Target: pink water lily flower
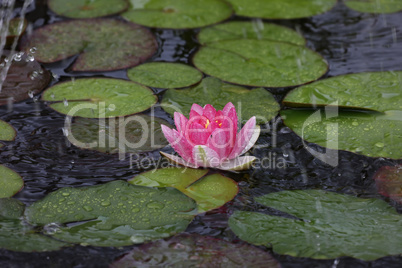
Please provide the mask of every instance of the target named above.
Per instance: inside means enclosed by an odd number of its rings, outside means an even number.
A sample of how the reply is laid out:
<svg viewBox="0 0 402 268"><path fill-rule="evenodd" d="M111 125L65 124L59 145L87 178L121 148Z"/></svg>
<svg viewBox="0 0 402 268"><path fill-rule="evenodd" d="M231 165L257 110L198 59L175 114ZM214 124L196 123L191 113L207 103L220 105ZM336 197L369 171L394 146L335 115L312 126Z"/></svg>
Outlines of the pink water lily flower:
<svg viewBox="0 0 402 268"><path fill-rule="evenodd" d="M208 104L203 107L193 103L188 120L184 115L177 112L174 113L174 119L177 130L171 129L162 124L162 130L167 140L174 149L182 158L177 156L161 152L161 154L173 161L182 165L194 168L203 167L208 167L226 170L240 170L249 168L256 158L252 156L239 156L246 152L254 145L260 134L260 129L256 122L256 117L251 117L238 134L238 118L235 107L232 103L228 103L222 110L218 111L211 105Z"/></svg>

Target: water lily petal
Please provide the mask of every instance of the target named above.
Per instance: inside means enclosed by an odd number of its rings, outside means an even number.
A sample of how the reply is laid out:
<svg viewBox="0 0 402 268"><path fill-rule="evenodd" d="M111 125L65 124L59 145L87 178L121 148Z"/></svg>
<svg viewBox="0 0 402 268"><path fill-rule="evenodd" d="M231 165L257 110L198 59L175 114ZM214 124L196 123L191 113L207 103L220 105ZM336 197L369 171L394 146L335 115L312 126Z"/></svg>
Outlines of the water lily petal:
<svg viewBox="0 0 402 268"><path fill-rule="evenodd" d="M180 133L175 130L173 130L162 124L161 127L165 137L176 152L187 161L189 162L193 162L192 155L192 148L193 146L186 140L185 136L182 132Z"/></svg>
<svg viewBox="0 0 402 268"><path fill-rule="evenodd" d="M215 129L211 135L207 142L207 146L211 148L218 153L220 160L224 159L228 158L228 157L231 152L233 147L234 147L236 136L236 132L233 132L231 120L227 117L220 123L220 127Z"/></svg>
<svg viewBox="0 0 402 268"><path fill-rule="evenodd" d="M260 133L260 129L259 126L256 126L256 119L257 118L253 117L249 119L240 132L237 136L236 142L233 149L228 158L231 159L235 158L249 150L255 143L256 142L258 138Z"/></svg>
<svg viewBox="0 0 402 268"><path fill-rule="evenodd" d="M190 122L187 126L185 134L186 139L192 144L192 147L196 145L205 145L210 135L210 132L205 127L205 126L200 124L196 122L192 123Z"/></svg>
<svg viewBox="0 0 402 268"><path fill-rule="evenodd" d="M183 114L176 112L174 114L174 119L177 131L179 132L183 132L185 131L188 120Z"/></svg>
<svg viewBox="0 0 402 268"><path fill-rule="evenodd" d="M193 104L191 108L189 118L193 117L194 116L199 116L203 115L203 109L200 105L196 104Z"/></svg>
<svg viewBox="0 0 402 268"><path fill-rule="evenodd" d="M223 161L217 168L224 170L238 171L248 169L252 166L253 161L257 159L256 157L252 156L241 156L243 157L239 157L229 160Z"/></svg>
<svg viewBox="0 0 402 268"><path fill-rule="evenodd" d="M208 167L214 167L219 166L220 162L220 159L217 153L212 149L204 145L198 145L193 148L193 155L194 163L199 166Z"/></svg>
<svg viewBox="0 0 402 268"><path fill-rule="evenodd" d="M231 109L235 109L235 106L230 102L226 104L222 111L224 115L228 116L229 112Z"/></svg>
<svg viewBox="0 0 402 268"><path fill-rule="evenodd" d="M198 168L198 166L194 165L194 164L187 161L175 155L169 154L162 152L159 153L173 162L180 165L186 166L192 168Z"/></svg>
<svg viewBox="0 0 402 268"><path fill-rule="evenodd" d="M217 111L216 110L212 105L208 104L204 106L203 113L204 116L207 117L210 122L214 121Z"/></svg>

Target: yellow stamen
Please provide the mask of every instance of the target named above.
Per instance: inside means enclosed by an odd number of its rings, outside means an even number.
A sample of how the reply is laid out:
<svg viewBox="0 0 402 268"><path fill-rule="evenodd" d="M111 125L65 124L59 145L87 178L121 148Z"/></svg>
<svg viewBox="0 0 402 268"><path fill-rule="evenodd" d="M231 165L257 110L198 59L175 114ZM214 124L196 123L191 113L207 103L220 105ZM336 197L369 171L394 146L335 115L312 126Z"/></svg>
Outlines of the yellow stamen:
<svg viewBox="0 0 402 268"><path fill-rule="evenodd" d="M222 125L222 123L220 123L219 126L220 128Z"/></svg>
<svg viewBox="0 0 402 268"><path fill-rule="evenodd" d="M210 122L207 118L207 123L205 125L205 129L207 129L210 123Z"/></svg>

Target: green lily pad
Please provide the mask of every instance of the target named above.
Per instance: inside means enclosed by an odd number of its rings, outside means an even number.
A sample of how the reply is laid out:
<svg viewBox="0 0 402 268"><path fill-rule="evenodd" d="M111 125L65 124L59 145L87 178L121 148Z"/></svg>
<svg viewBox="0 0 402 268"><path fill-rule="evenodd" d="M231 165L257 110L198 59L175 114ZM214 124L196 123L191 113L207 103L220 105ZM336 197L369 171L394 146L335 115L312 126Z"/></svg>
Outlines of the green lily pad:
<svg viewBox="0 0 402 268"><path fill-rule="evenodd" d="M226 0L232 4L236 14L240 16L261 18L268 19L292 19L309 17L329 11L336 4L337 0L314 0L316 1L306 0L253 0L252 4L249 0Z"/></svg>
<svg viewBox="0 0 402 268"><path fill-rule="evenodd" d="M396 166L386 166L382 167L378 170L374 176L374 179L376 183L377 188L380 194L384 195L401 204L402 204L402 165Z"/></svg>
<svg viewBox="0 0 402 268"><path fill-rule="evenodd" d="M62 60L77 54L80 54L71 67L71 71L110 71L132 67L142 63L154 54L157 48L156 40L152 33L147 29L131 23L115 19L85 19L81 20L73 20L63 21L44 26L35 30L31 36L22 41L21 47L23 51L28 51L32 47L36 47L35 59L44 63L50 63Z"/></svg>
<svg viewBox="0 0 402 268"><path fill-rule="evenodd" d="M10 219L14 220L18 219L23 216L24 210L25 210L25 206L23 203L16 199L10 198L0 198L0 221Z"/></svg>
<svg viewBox="0 0 402 268"><path fill-rule="evenodd" d="M177 29L202 27L220 22L230 17L233 13L231 6L224 1L218 0L205 0L201 1L197 0L150 0L146 1L140 0L131 0L131 8L126 12L122 14L124 18L135 23L149 27Z"/></svg>
<svg viewBox="0 0 402 268"><path fill-rule="evenodd" d="M236 39L249 39L268 40L286 42L298 45L305 45L306 41L303 36L291 29L280 25L253 21L254 22L238 21L231 21L202 29L198 35L198 39L201 44L204 44L218 41Z"/></svg>
<svg viewBox="0 0 402 268"><path fill-rule="evenodd" d="M164 168L143 173L129 180L130 184L152 187L173 187L179 190L191 198L195 200L198 206L198 212L200 213L218 208L230 201L238 194L238 184L231 179L218 174L216 174L204 177L208 171L188 168Z"/></svg>
<svg viewBox="0 0 402 268"><path fill-rule="evenodd" d="M85 118L76 118L72 124L69 133L67 137L72 144L83 149L91 149L106 153L136 153L156 150L165 147L168 143L163 134L161 128L161 124L171 126L168 122L162 119L145 115L137 115L124 118L100 120Z"/></svg>
<svg viewBox="0 0 402 268"><path fill-rule="evenodd" d="M4 121L0 120L0 130L1 128L0 135L0 141L12 141L15 139L16 135L16 130L8 123Z"/></svg>
<svg viewBox="0 0 402 268"><path fill-rule="evenodd" d="M326 62L320 55L306 47L287 43L264 40L242 39L236 40L228 40L209 43L198 51L193 58L193 62L196 67L207 74L235 84L266 87L285 87L294 86L307 83L316 80L326 73L328 66Z"/></svg>
<svg viewBox="0 0 402 268"><path fill-rule="evenodd" d="M55 229L50 235L60 240L84 245L103 246L124 246L166 237L184 231L193 218L191 211L195 209L195 203L177 190L172 188L151 188L131 185L123 181L114 181L101 185L77 188L62 188L50 194L26 209L25 216L30 223L41 225L54 224L60 224L59 228Z"/></svg>
<svg viewBox="0 0 402 268"><path fill-rule="evenodd" d="M43 69L39 63L35 61L32 55L27 55L22 52L18 52L13 56L13 60L9 68L0 93L0 105L8 105L14 102L19 102L31 98L36 94L40 93L49 83L51 79L50 73L47 70ZM11 56L9 51L4 51L0 61L3 62L6 56L10 57ZM3 67L0 67L0 71L2 71Z"/></svg>
<svg viewBox="0 0 402 268"><path fill-rule="evenodd" d="M145 244L135 248L123 257L111 264L109 268L119 268L140 267L146 265L152 267L241 267L280 268L279 263L270 255L264 251L255 247L246 244L234 243L230 243L226 241L194 234L189 235L182 234L165 240L160 240L149 244Z"/></svg>
<svg viewBox="0 0 402 268"><path fill-rule="evenodd" d="M15 39L17 38L19 39L25 31L28 23L26 19L24 18L21 25L22 26L20 29L20 26L21 18L14 18L9 21L8 33L7 34L5 47L10 48L12 45Z"/></svg>
<svg viewBox="0 0 402 268"><path fill-rule="evenodd" d="M12 170L2 165L0 165L0 198L5 198L10 197L16 194L17 193L23 188L24 182L22 178L19 174Z"/></svg>
<svg viewBox="0 0 402 268"><path fill-rule="evenodd" d="M159 62L153 62L151 63L146 63L128 70L127 74L129 79L131 80L147 86L159 88L176 88L187 87L197 83L201 80L203 76L201 72L194 68L190 66L182 64L175 63Z"/></svg>
<svg viewBox="0 0 402 268"><path fill-rule="evenodd" d="M115 0L111 4L110 0L89 0L91 1L73 0L66 1L60 0L49 0L48 3L49 8L55 13L59 15L71 18L79 19L80 18L92 18L112 15L120 13L124 11L129 7L129 3L125 0Z"/></svg>
<svg viewBox="0 0 402 268"><path fill-rule="evenodd" d="M256 116L258 124L266 123L276 116L280 108L278 104L271 93L262 88L258 88L250 90L242 87L224 83L218 79L210 77L203 79L201 83L188 89L178 90L170 89L165 92L161 104L164 110L172 115L177 111L188 117L193 103L196 103L202 106L210 104L218 110L222 110L227 103L231 102L235 105L240 121L245 122L253 116Z"/></svg>
<svg viewBox="0 0 402 268"><path fill-rule="evenodd" d="M351 196L317 190L296 190L279 192L256 198L259 203L287 213L300 219L273 216L255 212L237 211L229 219L229 226L240 238L252 244L272 247L274 252L299 257L305 257L319 259L331 259L348 256L368 261L374 260L385 256L400 254L402 250L402 216L392 207L380 199L364 199Z"/></svg>
<svg viewBox="0 0 402 268"><path fill-rule="evenodd" d="M157 98L150 89L146 87L133 82L118 79L104 78L86 78L59 83L45 91L42 96L42 100L51 102L48 106L63 114L67 114L71 116L77 116L91 118L104 118L130 115L144 111L148 109L157 102Z"/></svg>
<svg viewBox="0 0 402 268"><path fill-rule="evenodd" d="M366 155L371 157L402 158L402 103L402 97L400 93L402 86L402 72L377 72L375 73L364 73L344 75L318 81L309 85L300 87L290 92L283 101L285 105L293 107L311 107L335 106L336 114L321 116L319 111L282 110L281 115L285 117L284 123L305 140L332 149L349 151ZM336 106L349 109L339 110Z"/></svg>
<svg viewBox="0 0 402 268"><path fill-rule="evenodd" d="M8 250L26 252L38 252L58 250L62 247L67 246L67 244L36 233L32 228L22 222L20 219L23 215L25 207L23 203L15 199L7 198L0 198L0 247Z"/></svg>
<svg viewBox="0 0 402 268"><path fill-rule="evenodd" d="M393 13L397 12L402 11L402 2L398 0L345 0L344 3L350 8L359 12L372 13Z"/></svg>

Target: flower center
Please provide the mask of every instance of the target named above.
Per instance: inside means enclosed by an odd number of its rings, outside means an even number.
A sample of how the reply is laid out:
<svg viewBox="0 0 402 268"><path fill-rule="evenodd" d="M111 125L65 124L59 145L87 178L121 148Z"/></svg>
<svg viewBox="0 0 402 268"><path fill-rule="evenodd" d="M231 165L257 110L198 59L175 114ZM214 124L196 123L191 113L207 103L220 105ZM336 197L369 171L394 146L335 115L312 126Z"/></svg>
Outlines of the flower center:
<svg viewBox="0 0 402 268"><path fill-rule="evenodd" d="M210 123L209 119L207 119L207 121L205 125L205 129L207 129Z"/></svg>

